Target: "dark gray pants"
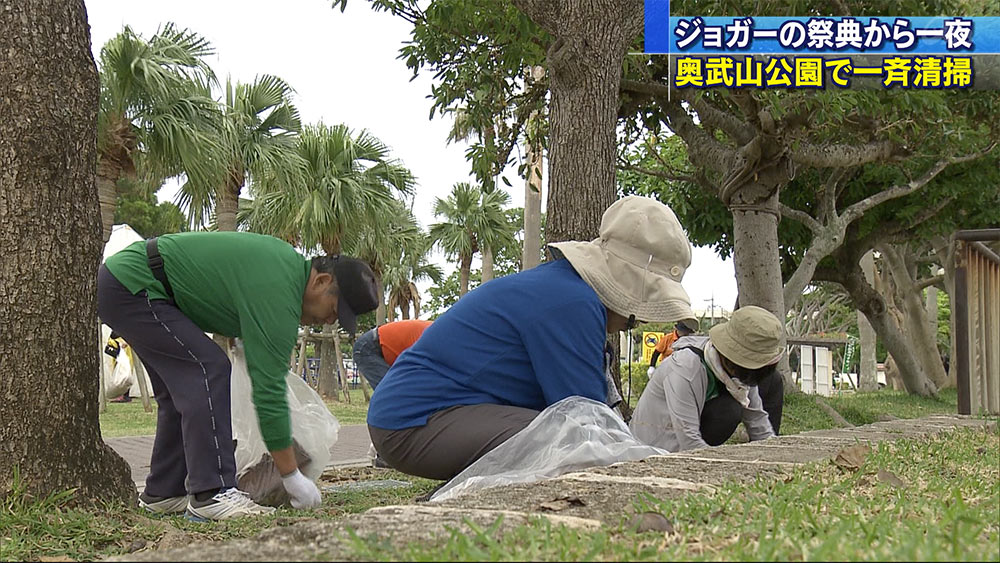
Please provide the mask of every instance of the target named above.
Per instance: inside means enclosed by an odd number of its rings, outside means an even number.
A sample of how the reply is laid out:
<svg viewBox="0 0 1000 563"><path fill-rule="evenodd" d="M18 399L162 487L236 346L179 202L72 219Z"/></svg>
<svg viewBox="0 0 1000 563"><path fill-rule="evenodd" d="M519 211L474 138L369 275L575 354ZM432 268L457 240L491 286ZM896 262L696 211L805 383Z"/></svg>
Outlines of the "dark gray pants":
<svg viewBox="0 0 1000 563"><path fill-rule="evenodd" d="M366 332L357 338L353 347L353 353L352 357L355 365L360 373L374 390L390 367L384 358L376 327Z"/></svg>
<svg viewBox="0 0 1000 563"><path fill-rule="evenodd" d="M231 364L221 348L175 306L164 300L149 300L145 291L133 295L102 265L98 274L98 313L102 321L120 334L139 356L149 375L158 407L156 432L145 493L160 497L171 497L236 486L236 468L232 438L230 386Z"/></svg>
<svg viewBox="0 0 1000 563"><path fill-rule="evenodd" d="M448 480L524 428L538 415L539 411L519 407L490 404L451 407L437 412L429 417L426 425L398 430L386 430L369 425L369 433L373 443L381 458L394 468L405 473L431 479Z"/></svg>

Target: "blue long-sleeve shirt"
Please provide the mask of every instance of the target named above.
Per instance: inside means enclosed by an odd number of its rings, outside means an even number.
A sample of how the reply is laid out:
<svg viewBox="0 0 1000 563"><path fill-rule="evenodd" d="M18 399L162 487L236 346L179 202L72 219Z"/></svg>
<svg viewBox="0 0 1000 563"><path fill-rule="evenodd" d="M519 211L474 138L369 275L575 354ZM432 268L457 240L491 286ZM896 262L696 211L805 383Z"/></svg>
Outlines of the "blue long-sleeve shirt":
<svg viewBox="0 0 1000 563"><path fill-rule="evenodd" d="M540 410L568 396L577 395L603 402L607 393L602 354L606 335L606 311L595 292L576 272L567 260L556 260L520 273L492 280L467 294L429 326L413 346L401 354L375 390L368 410L368 424L383 429L394 430L425 425L430 414L453 406L489 403Z"/></svg>

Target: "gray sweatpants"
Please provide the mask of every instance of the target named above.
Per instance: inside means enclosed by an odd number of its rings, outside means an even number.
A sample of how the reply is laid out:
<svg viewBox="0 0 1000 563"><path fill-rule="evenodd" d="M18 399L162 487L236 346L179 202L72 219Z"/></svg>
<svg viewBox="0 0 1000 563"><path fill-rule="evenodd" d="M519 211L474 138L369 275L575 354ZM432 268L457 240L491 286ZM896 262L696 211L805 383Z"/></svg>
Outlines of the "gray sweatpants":
<svg viewBox="0 0 1000 563"><path fill-rule="evenodd" d="M484 455L526 427L540 412L531 409L493 404L481 404L451 407L437 412L429 417L426 425L398 430L386 430L369 425L369 433L373 443L381 458L394 468L405 473L426 478L445 480L450 479Z"/></svg>
<svg viewBox="0 0 1000 563"><path fill-rule="evenodd" d="M231 365L224 351L177 307L164 300L149 300L145 291L133 295L102 265L98 274L98 314L102 321L120 334L139 356L148 373L158 405L156 432L145 492L152 496L171 497L236 486L236 468L232 438L230 386Z"/></svg>

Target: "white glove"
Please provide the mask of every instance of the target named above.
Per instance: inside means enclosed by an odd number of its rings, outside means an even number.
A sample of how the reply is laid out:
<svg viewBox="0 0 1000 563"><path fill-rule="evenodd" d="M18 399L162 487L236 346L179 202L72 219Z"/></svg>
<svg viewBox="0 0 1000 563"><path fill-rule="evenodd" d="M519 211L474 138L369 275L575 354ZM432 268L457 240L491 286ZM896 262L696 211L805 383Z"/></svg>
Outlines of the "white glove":
<svg viewBox="0 0 1000 563"><path fill-rule="evenodd" d="M320 492L315 483L306 477L297 469L289 475L281 477L283 485L285 489L291 497L291 503L294 508L299 509L313 508L320 505L322 501Z"/></svg>
<svg viewBox="0 0 1000 563"><path fill-rule="evenodd" d="M652 376L655 370L655 367L651 366L650 366L647 371L647 375L650 377Z"/></svg>

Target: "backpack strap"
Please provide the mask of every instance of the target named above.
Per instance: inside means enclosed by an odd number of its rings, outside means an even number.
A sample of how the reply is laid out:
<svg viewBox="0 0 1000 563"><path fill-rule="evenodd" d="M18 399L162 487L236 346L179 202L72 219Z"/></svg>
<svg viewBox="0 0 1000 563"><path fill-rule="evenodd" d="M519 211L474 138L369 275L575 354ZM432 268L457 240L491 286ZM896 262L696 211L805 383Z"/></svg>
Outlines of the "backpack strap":
<svg viewBox="0 0 1000 563"><path fill-rule="evenodd" d="M709 401L720 395L720 389L724 387L720 385L717 377L712 369L707 363L704 356L704 350L693 346L687 346L674 349L674 353L683 350L689 350L693 352L698 356L706 371L708 380L707 384L705 402Z"/></svg>
<svg viewBox="0 0 1000 563"><path fill-rule="evenodd" d="M175 304L174 293L165 273L164 264L162 257L158 251L157 237L146 240L147 262L154 277L162 284L171 304Z"/></svg>

